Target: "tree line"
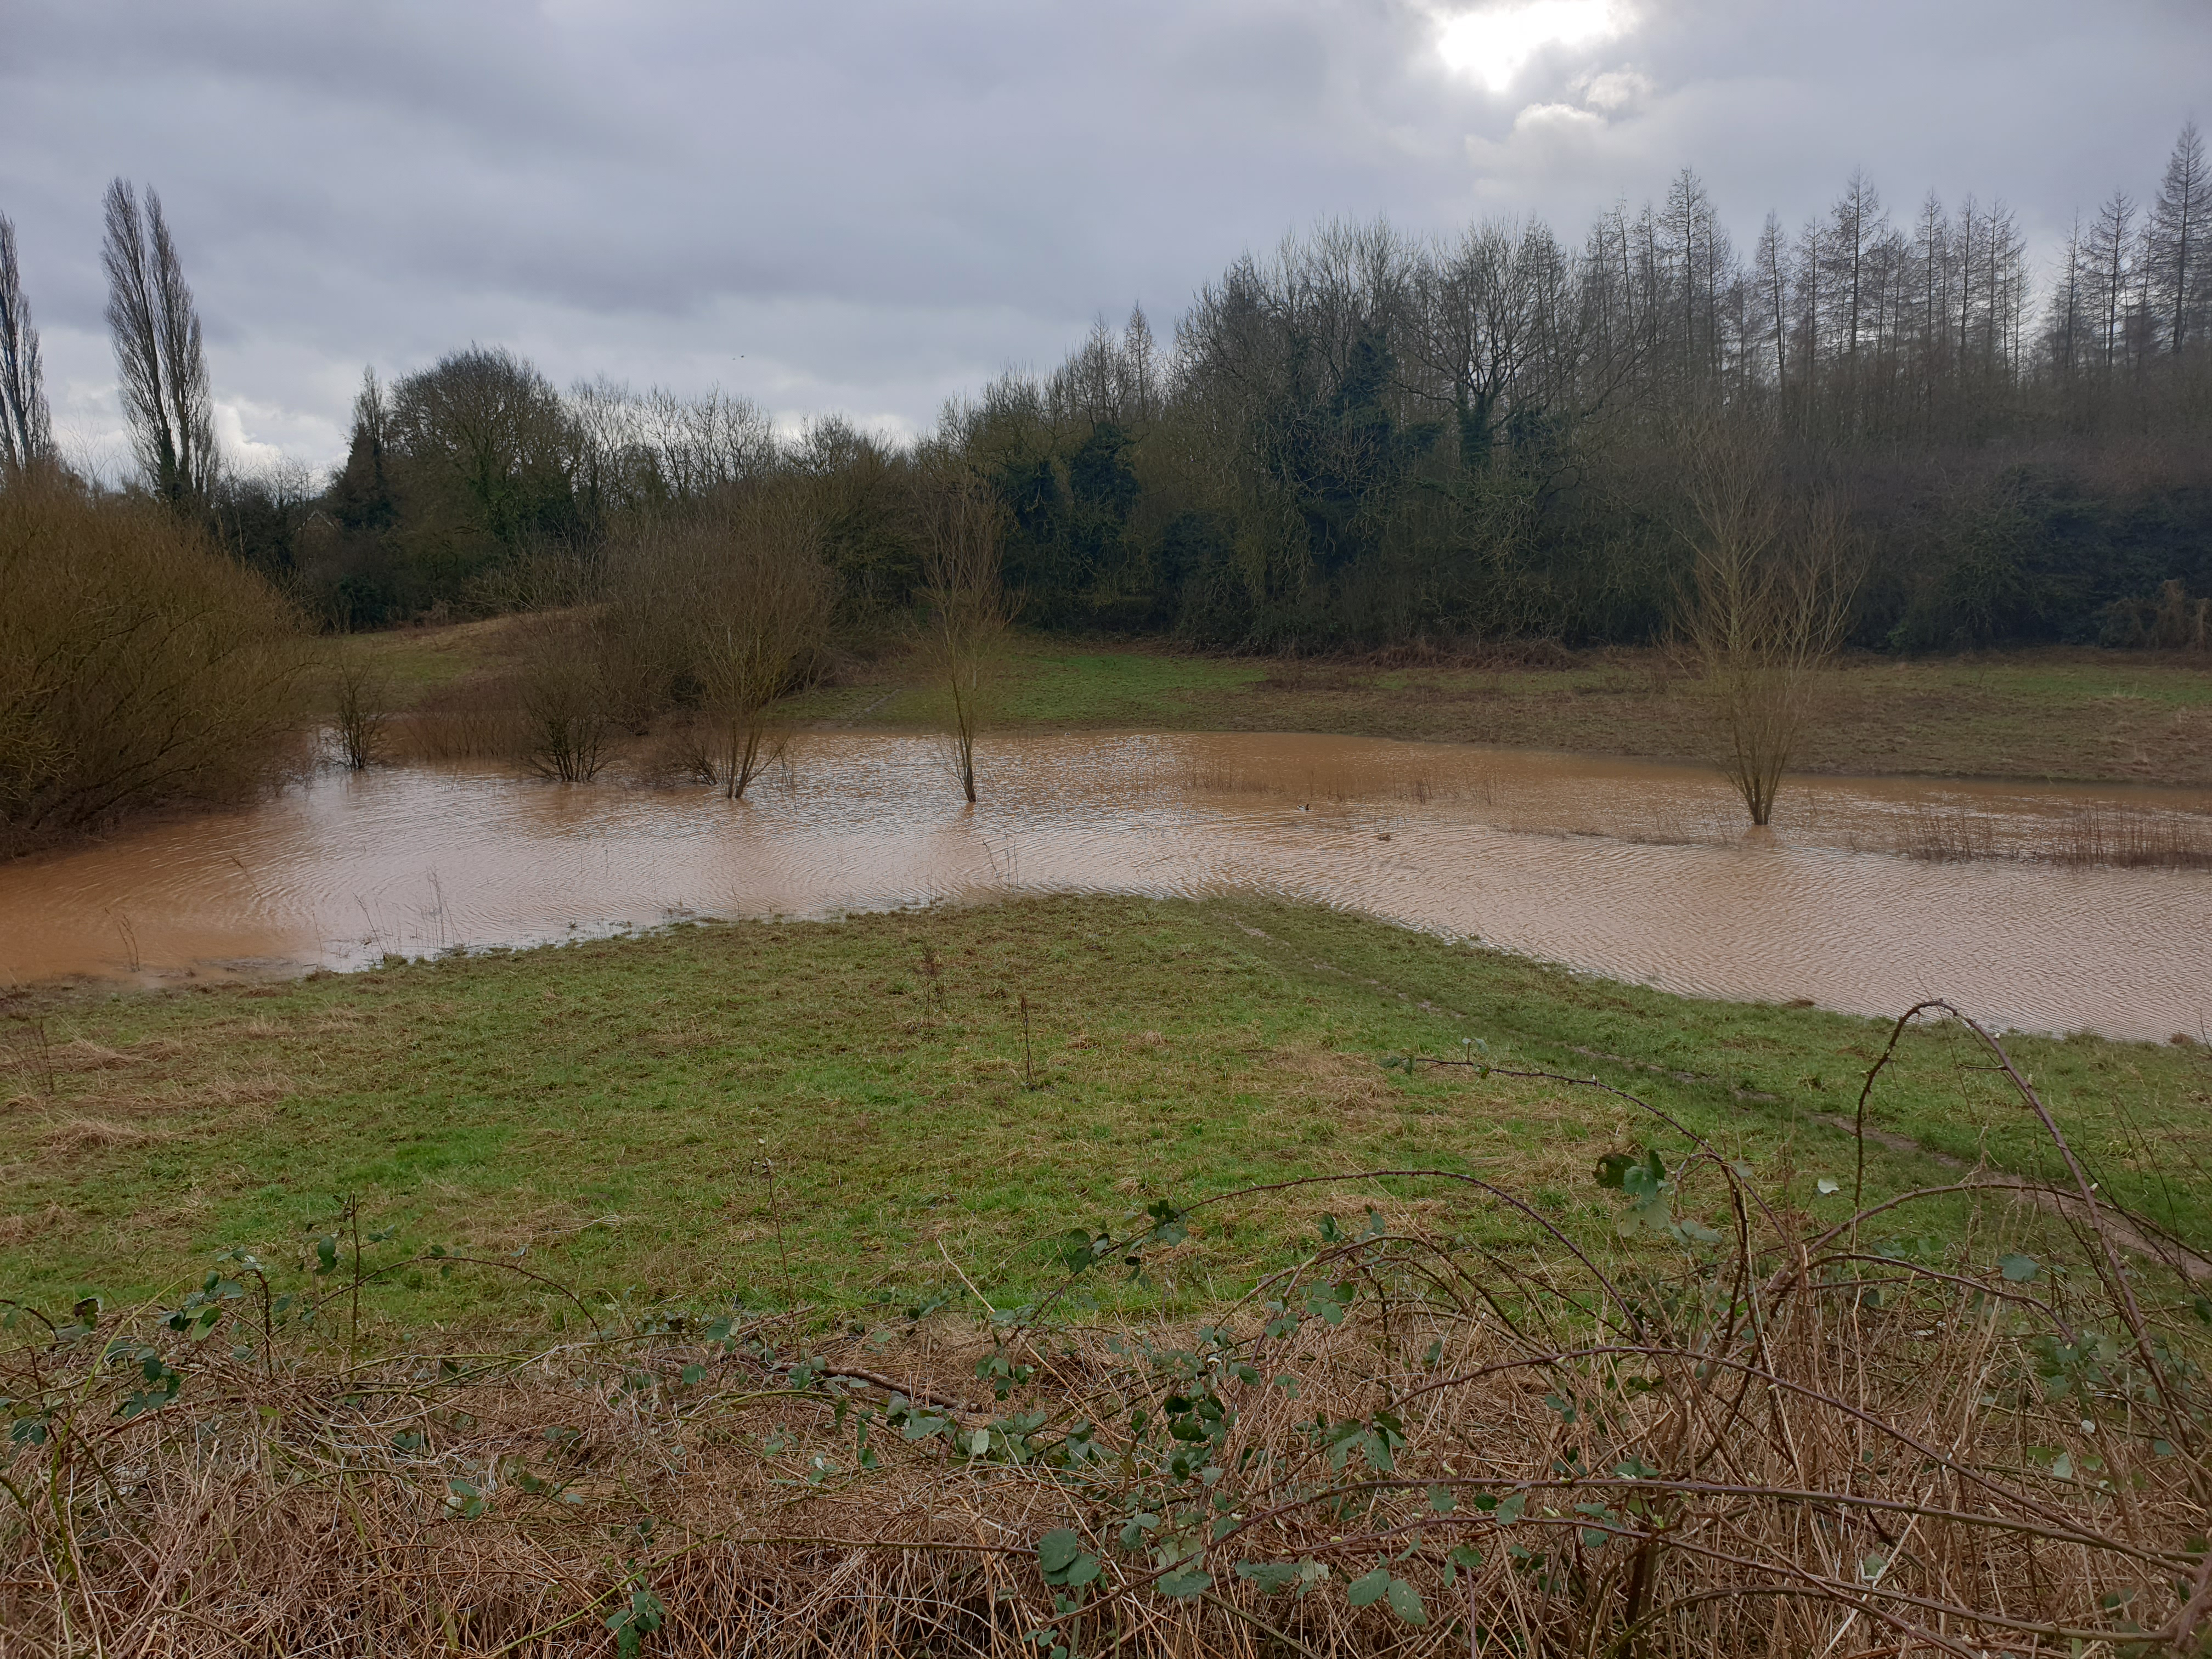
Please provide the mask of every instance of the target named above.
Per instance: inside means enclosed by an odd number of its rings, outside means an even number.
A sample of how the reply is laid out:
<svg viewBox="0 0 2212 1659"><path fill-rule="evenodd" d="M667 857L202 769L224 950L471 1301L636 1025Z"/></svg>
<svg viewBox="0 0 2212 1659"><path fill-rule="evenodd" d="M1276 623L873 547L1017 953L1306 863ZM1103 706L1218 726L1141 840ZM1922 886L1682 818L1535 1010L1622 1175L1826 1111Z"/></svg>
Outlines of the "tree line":
<svg viewBox="0 0 2212 1659"><path fill-rule="evenodd" d="M771 492L777 513L708 513L727 525L799 516L836 626L880 629L926 605L927 552L953 474L992 498L1008 597L1033 627L1175 635L1205 647L1293 651L1541 635L1573 642L1649 640L1668 627L1694 568L1696 446L1724 427L1762 457L1766 489L1833 505L1864 557L1849 627L1858 644L1914 650L2035 641L2172 645L2203 641L2212 564L2212 168L2191 125L2144 201L2118 191L2075 226L2050 269L2033 269L2014 210L1973 197L1895 211L1856 173L1825 213L1792 230L1771 215L1744 250L1694 172L1682 171L1659 202L1605 211L1577 241L1538 220L1486 222L1452 237L1414 238L1382 222L1325 225L1207 283L1163 343L1142 313L1093 331L1050 374L1009 373L952 406L919 442L895 445L827 416L787 436L745 399L586 383L562 392L523 358L475 345L387 385L365 377L344 464L327 479L228 469L216 452L198 319L159 198L118 179L106 204L109 315L140 491L183 514L332 626L356 628L601 597L640 550L732 495ZM10 228L0 219L0 465L18 471L53 447Z"/></svg>

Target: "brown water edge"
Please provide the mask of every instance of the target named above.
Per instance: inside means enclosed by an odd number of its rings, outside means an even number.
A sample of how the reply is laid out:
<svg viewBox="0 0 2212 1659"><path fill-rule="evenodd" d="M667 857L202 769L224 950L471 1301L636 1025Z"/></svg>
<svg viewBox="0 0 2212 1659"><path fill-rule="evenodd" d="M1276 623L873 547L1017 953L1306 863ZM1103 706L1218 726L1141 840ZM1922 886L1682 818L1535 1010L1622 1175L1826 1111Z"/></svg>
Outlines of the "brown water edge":
<svg viewBox="0 0 2212 1659"><path fill-rule="evenodd" d="M359 967L381 957L597 936L698 916L809 916L1042 890L1193 896L1246 891L1324 903L1692 995L1816 1003L1875 1015L1940 994L1997 1025L2158 1039L2212 1022L2212 872L2075 866L2021 859L1940 862L1897 855L1929 817L1962 818L2023 849L2059 842L2086 811L2201 834L2212 793L1880 779L1793 780L1771 835L1746 836L1734 798L1710 772L1633 761L1353 738L1237 734L1019 734L993 738L984 757L982 805L963 805L937 741L911 735L823 731L796 740L791 762L737 805L703 792L556 785L483 769L393 769L321 775L257 807L145 828L101 844L0 866L0 983L80 975L158 983L185 976Z"/></svg>

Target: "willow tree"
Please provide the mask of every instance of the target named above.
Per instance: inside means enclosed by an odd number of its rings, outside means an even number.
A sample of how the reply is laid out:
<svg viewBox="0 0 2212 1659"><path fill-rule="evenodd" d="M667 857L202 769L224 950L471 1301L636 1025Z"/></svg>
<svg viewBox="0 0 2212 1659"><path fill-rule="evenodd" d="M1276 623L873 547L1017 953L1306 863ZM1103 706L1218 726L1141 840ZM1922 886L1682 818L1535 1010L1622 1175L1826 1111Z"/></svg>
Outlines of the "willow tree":
<svg viewBox="0 0 2212 1659"><path fill-rule="evenodd" d="M921 650L933 683L946 695L955 769L968 803L977 801L975 757L977 737L989 714L994 668L1012 617L1000 569L1006 511L988 482L963 469L944 475L925 505L921 597L927 610Z"/></svg>
<svg viewBox="0 0 2212 1659"><path fill-rule="evenodd" d="M1849 626L1858 579L1856 546L1840 504L1822 494L1800 499L1786 488L1765 435L1712 421L1687 434L1689 521L1685 532L1693 557L1678 615L1677 635L1712 713L1717 763L1743 801L1753 826L1768 825L1781 784L1811 720L1820 678L1838 652Z"/></svg>

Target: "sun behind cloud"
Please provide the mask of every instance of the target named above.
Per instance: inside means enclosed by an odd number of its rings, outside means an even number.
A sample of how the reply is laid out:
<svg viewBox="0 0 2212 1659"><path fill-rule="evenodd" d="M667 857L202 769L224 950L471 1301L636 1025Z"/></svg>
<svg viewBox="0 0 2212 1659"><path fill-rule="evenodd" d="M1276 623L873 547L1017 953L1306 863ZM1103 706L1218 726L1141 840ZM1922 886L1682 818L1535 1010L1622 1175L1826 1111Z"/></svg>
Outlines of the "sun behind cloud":
<svg viewBox="0 0 2212 1659"><path fill-rule="evenodd" d="M1447 66L1496 92L1506 91L1537 54L1553 46L1584 47L1600 45L1617 38L1631 27L1634 15L1623 0L1520 0L1520 3L1494 4L1444 17L1437 35L1437 50Z"/></svg>

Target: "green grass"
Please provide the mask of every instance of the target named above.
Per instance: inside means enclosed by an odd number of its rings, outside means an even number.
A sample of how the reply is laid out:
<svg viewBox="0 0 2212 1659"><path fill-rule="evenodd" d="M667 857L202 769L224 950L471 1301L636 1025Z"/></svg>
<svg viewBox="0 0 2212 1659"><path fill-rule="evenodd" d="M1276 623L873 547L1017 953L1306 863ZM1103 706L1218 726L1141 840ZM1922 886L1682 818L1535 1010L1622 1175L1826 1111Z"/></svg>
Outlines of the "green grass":
<svg viewBox="0 0 2212 1659"><path fill-rule="evenodd" d="M1249 695L1266 677L1265 665L1251 661L1123 647L1081 647L1030 635L1017 635L1001 663L995 717L1003 724L1017 726L1204 728L1211 708ZM866 724L895 726L934 725L941 720L940 700L930 686L911 683L911 665L895 658L855 672L849 683L817 690L788 701L786 713L793 720L865 720Z"/></svg>
<svg viewBox="0 0 2212 1659"><path fill-rule="evenodd" d="M1188 1200L1247 1183L1391 1165L1474 1170L1601 1237L1611 1209L1588 1172L1603 1151L1681 1139L1599 1091L1378 1065L1387 1053L1456 1054L1479 1036L1496 1063L1571 1071L1642 1092L1819 1212L1818 1178L1850 1179L1851 1143L1812 1116L1849 1112L1881 1024L1809 1009L1693 1001L1571 974L1329 911L1252 902L1062 898L804 923L710 925L636 939L188 993L19 1000L8 1031L15 1096L0 1118L0 1293L50 1304L85 1288L122 1300L171 1291L229 1244L294 1261L343 1192L409 1242L508 1256L568 1283L650 1298L904 1302L952 1280L949 1261L1008 1295L1042 1282L1040 1243L1071 1226L1107 1226L1152 1198ZM2163 1191L2153 1167L2190 1172L2203 1152L2212 1079L2203 1049L2021 1038L2014 1045L2112 1189L2212 1241L2212 1196L2193 1176ZM2051 1168L2050 1150L1956 1034L1917 1035L1876 1095L1875 1121L1928 1145L2030 1172ZM1226 1291L1281 1254L1323 1207L1356 1215L1368 1188L1247 1200L1208 1213L1176 1291ZM404 1307L409 1320L527 1314L540 1294L493 1273L433 1282ZM1949 1178L1923 1159L1877 1151L1870 1165L1880 1188ZM1408 1188L1400 1196L1459 1225L1484 1225L1450 1196ZM1026 1087L1018 1007L1029 998L1036 1082Z"/></svg>
<svg viewBox="0 0 2212 1659"><path fill-rule="evenodd" d="M1000 720L1005 726L1319 732L1702 761L1709 747L1698 702L1656 652L1578 653L1550 667L1483 667L1449 662L1403 668L1338 659L1294 661L1182 655L1153 645L1103 646L1022 635L1006 660ZM2212 785L2212 672L2183 659L2155 660L2118 653L2039 651L1969 657L1904 659L1854 656L1832 676L1820 712L1801 747L1801 771ZM855 670L846 683L792 701L789 717L895 727L932 725L940 718L936 698L908 682L907 665L891 659Z"/></svg>
<svg viewBox="0 0 2212 1659"><path fill-rule="evenodd" d="M327 679L341 656L357 655L385 678L394 708L410 708L426 696L469 678L495 675L511 669L517 617L498 617L479 621L434 628L412 628L355 634L317 635L311 642L313 690L319 699L328 696Z"/></svg>

